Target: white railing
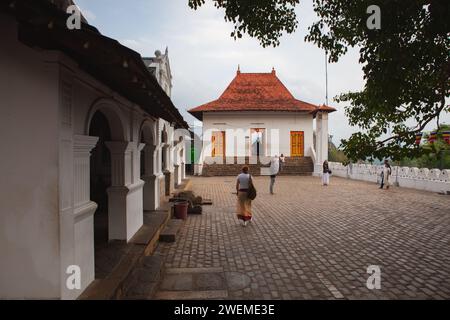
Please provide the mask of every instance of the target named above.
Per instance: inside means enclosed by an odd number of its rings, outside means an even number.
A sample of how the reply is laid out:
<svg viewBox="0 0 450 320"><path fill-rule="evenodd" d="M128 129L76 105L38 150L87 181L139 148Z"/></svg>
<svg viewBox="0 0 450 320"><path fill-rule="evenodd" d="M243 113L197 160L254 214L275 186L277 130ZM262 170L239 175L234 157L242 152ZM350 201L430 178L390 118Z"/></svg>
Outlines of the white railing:
<svg viewBox="0 0 450 320"><path fill-rule="evenodd" d="M415 189L436 192L450 193L450 170L446 169L445 170L409 167L402 167L392 166L392 174L390 179L391 183L395 184L401 187L413 188ZM333 174L331 175L352 179L378 183L380 179L380 175L383 169L383 165L357 164L351 164L345 167L342 163L330 162L329 167Z"/></svg>

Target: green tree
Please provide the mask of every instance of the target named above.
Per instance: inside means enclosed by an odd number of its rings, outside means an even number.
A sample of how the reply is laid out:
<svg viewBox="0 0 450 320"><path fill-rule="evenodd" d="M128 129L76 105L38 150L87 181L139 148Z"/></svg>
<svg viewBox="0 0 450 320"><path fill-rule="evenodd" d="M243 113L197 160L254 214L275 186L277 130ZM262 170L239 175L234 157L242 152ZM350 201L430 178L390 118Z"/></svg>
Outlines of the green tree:
<svg viewBox="0 0 450 320"><path fill-rule="evenodd" d="M336 97L336 101L347 103L346 112L350 124L362 129L342 141L343 150L351 160L370 160L389 157L395 160L418 157L427 151L415 145L415 134L422 131L430 122L435 121L439 124L439 118L442 113L450 111L450 107L446 105L446 99L450 94L450 1L446 0L313 0L314 9L319 18L310 28L306 40L314 43L328 52L330 62L337 62L347 51L350 46L359 48L360 57L359 61L363 66L365 85L362 91L344 93ZM283 32L291 33L297 28L297 19L294 10L299 1L268 0L255 1L243 0L214 1L216 7L225 9L225 20L233 22L235 29L231 36L238 38L244 33L257 38L263 46L278 45ZM367 22L369 16L367 10L370 5L377 5L381 10L381 29L368 29ZM195 9L203 4L205 0L189 0L189 5Z"/></svg>
<svg viewBox="0 0 450 320"><path fill-rule="evenodd" d="M450 145L442 138L442 133L446 131L450 131L450 125L444 123L438 131L438 129L432 130L438 133L437 140L433 143L428 142L429 135L424 135L425 142L420 146L423 152L421 156L413 158L405 158L400 161L400 165L403 166L417 167L421 168L423 167L433 169L433 168L446 169L450 169Z"/></svg>
<svg viewBox="0 0 450 320"><path fill-rule="evenodd" d="M330 141L328 151L329 149L328 156L329 161L333 162L337 162L344 163L344 164L348 162L348 159L344 152L338 148L336 146L332 141Z"/></svg>

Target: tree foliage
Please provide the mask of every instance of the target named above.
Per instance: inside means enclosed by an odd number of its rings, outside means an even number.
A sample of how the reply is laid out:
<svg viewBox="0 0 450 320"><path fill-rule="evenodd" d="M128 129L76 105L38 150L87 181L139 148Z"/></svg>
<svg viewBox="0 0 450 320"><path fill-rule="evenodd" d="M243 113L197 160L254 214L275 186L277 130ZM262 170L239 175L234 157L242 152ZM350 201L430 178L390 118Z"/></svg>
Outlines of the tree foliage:
<svg viewBox="0 0 450 320"><path fill-rule="evenodd" d="M395 160L406 156L413 157L418 156L425 151L415 145L415 134L422 131L433 120L438 120L441 113L449 110L445 98L449 96L450 66L449 60L450 48L450 3L446 0L427 1L405 0L368 1L314 0L315 8L321 20L312 25L307 39L316 43L329 52L331 61L336 61L346 52L348 47L356 46L360 48L360 62L363 66L365 85L362 91L342 94L335 99L348 103L346 114L351 125L357 126L363 129L342 142L343 150L352 160L389 157ZM377 4L381 10L381 29L371 30L367 28L367 7L372 4ZM327 31L323 31L323 25L327 25Z"/></svg>
<svg viewBox="0 0 450 320"><path fill-rule="evenodd" d="M241 38L243 34L247 34L258 39L263 47L270 46L277 46L280 42L279 40L284 32L291 33L295 31L298 23L294 9L296 4L301 0L259 0L255 1L245 0L213 0L214 4L216 8L225 10L225 20L234 24L234 30L230 35L235 39ZM206 0L189 0L189 6L195 10L204 4Z"/></svg>
<svg viewBox="0 0 450 320"><path fill-rule="evenodd" d="M346 164L348 162L348 158L347 157L343 151L338 149L334 143L330 141L329 143L328 154L328 160L332 162L337 162Z"/></svg>
<svg viewBox="0 0 450 320"><path fill-rule="evenodd" d="M450 107L445 104L450 94L450 1L446 0L313 0L314 8L319 20L309 27L309 32L305 39L316 44L328 52L330 62L337 62L347 51L349 47L359 48L359 61L363 67L365 83L363 91L342 93L334 100L346 103L346 112L350 125L359 126L361 130L342 142L343 150L351 160L370 160L388 157L397 160L407 157L418 157L425 151L414 144L416 133L421 131L430 123L436 121L439 128L439 116L444 112L450 111ZM300 1L265 0L258 1L232 0L234 1L214 1L217 8L225 8L225 19L234 23L236 31L231 35L239 38L244 32L259 39L262 45L278 45L283 31L293 32L298 24L293 7ZM371 29L367 28L367 20L370 16L366 9L373 4L381 8L381 29ZM205 2L203 0L189 0L191 7L196 8Z"/></svg>

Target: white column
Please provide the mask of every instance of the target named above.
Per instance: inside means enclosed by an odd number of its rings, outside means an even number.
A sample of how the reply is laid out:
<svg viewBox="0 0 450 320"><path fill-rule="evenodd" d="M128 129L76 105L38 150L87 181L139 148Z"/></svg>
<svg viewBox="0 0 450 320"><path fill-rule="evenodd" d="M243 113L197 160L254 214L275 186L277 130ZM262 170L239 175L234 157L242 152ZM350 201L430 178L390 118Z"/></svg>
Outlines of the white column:
<svg viewBox="0 0 450 320"><path fill-rule="evenodd" d="M181 152L181 178L182 180L186 179L185 163L186 161L186 148L184 142L183 145Z"/></svg>
<svg viewBox="0 0 450 320"><path fill-rule="evenodd" d="M73 144L74 160L74 209L78 208L89 202L90 202L90 159L91 151L96 145L98 141L98 137L75 135Z"/></svg>
<svg viewBox="0 0 450 320"><path fill-rule="evenodd" d="M156 157L159 153L155 150L155 146L149 144L144 147L145 171L144 175L142 178L145 182L143 194L144 205L144 210L148 211L152 211L156 210L159 206L159 187L157 169L158 166L155 160Z"/></svg>
<svg viewBox="0 0 450 320"><path fill-rule="evenodd" d="M129 190L126 186L127 179L126 160L129 146L129 142L106 142L106 145L111 153L111 187L107 189L108 197L108 212L109 240L127 240L127 197Z"/></svg>
<svg viewBox="0 0 450 320"><path fill-rule="evenodd" d="M322 163L326 160L328 160L328 113L324 112L325 113L322 113L321 139L321 163Z"/></svg>
<svg viewBox="0 0 450 320"><path fill-rule="evenodd" d="M315 147L316 155L316 160L314 166L314 172L317 176L318 173L320 175L322 172L322 138L321 140L322 134L322 114L323 113L319 112L316 115L316 143Z"/></svg>
<svg viewBox="0 0 450 320"><path fill-rule="evenodd" d="M322 112L318 112L316 118L316 153L315 174L322 174L322 166L324 161L328 159L328 113Z"/></svg>
<svg viewBox="0 0 450 320"><path fill-rule="evenodd" d="M133 170L133 177L134 175L133 183L139 183L141 179L141 154L146 146L146 144L144 143L137 143L136 152L134 152L133 163L134 167Z"/></svg>
<svg viewBox="0 0 450 320"><path fill-rule="evenodd" d="M94 226L94 214L97 208L97 204L90 200L90 160L91 152L98 142L98 137L75 135L73 138L73 193L74 208L72 217L66 216L62 222L61 229L63 252L67 253L72 247L74 252L72 261L62 261L63 270L66 278L65 270L69 264L78 265L82 271L81 278L81 288L85 288L95 279ZM63 298L67 298L72 297L73 293L64 286L63 293Z"/></svg>

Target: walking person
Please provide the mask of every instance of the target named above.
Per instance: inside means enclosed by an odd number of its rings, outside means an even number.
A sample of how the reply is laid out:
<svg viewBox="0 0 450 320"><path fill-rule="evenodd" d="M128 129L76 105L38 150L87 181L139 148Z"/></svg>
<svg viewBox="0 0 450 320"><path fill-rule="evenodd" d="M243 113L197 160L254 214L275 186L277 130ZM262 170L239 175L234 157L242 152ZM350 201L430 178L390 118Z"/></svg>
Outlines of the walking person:
<svg viewBox="0 0 450 320"><path fill-rule="evenodd" d="M279 172L280 168L280 161L277 155L274 155L276 156L272 158L270 164L270 170L269 168L270 174L270 194L273 195L274 193L274 186L276 177Z"/></svg>
<svg viewBox="0 0 450 320"><path fill-rule="evenodd" d="M280 167L279 170L280 174L283 168L283 166L285 162L285 156L282 154L281 153L279 160Z"/></svg>
<svg viewBox="0 0 450 320"><path fill-rule="evenodd" d="M252 183L251 179L251 175L248 173L249 169L247 165L242 168L242 173L237 176L236 186L237 198L237 215L238 219L243 221L243 227L247 226L247 223L252 220L251 201L248 197L248 191L251 183Z"/></svg>
<svg viewBox="0 0 450 320"><path fill-rule="evenodd" d="M329 179L331 172L329 169L328 161L326 159L323 163L322 183L324 186L328 186L329 184Z"/></svg>
<svg viewBox="0 0 450 320"><path fill-rule="evenodd" d="M383 189L384 186L386 186L386 189L389 189L390 183L390 176L392 172L392 170L388 160L386 159L384 162L384 166L382 174L381 184L380 189Z"/></svg>

